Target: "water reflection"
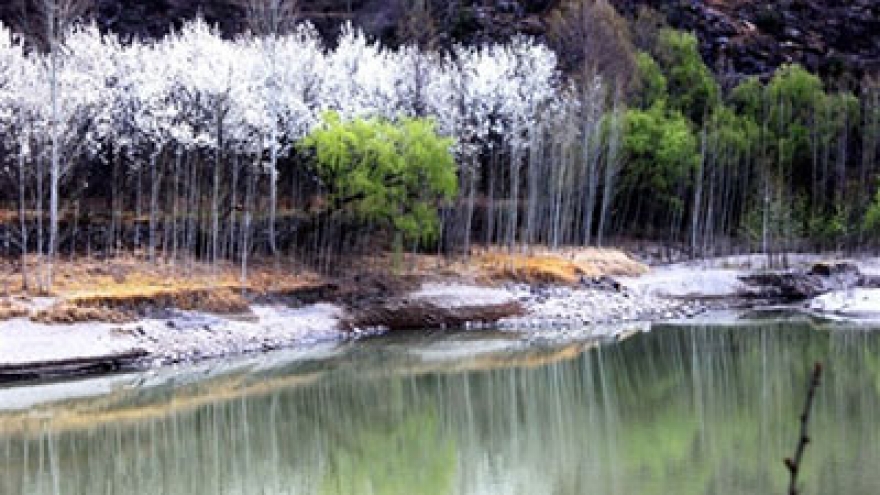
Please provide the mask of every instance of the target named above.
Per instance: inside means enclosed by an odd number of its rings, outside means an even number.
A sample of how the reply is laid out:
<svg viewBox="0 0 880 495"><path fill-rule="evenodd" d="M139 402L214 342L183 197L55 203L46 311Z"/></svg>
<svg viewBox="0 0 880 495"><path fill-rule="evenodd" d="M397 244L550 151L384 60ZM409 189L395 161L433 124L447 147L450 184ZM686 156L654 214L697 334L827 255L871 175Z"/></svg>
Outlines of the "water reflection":
<svg viewBox="0 0 880 495"><path fill-rule="evenodd" d="M626 341L573 354L570 347L517 352L499 350L484 368L462 366L461 360L427 368L414 359L406 344L377 342L335 360L258 375L235 375L197 387L225 391L188 404L195 390L167 385L129 393L123 400L98 398L65 406L101 421L91 426L75 423L57 409L21 422L0 432L0 491L4 494L529 494L784 494L786 477L780 460L792 450L809 367L816 360L826 361L828 371L818 395L813 426L814 442L808 453L803 480L810 493L876 494L880 488L880 415L880 337L868 331L822 331L802 322L742 327L659 328Z"/></svg>

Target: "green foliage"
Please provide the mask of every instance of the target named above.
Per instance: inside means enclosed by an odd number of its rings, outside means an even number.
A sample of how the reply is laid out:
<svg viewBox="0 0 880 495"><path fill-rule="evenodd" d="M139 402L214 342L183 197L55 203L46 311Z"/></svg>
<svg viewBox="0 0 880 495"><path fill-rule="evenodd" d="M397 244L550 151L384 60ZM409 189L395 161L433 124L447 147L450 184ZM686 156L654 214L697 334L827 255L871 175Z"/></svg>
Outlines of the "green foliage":
<svg viewBox="0 0 880 495"><path fill-rule="evenodd" d="M404 119L396 123L376 119L343 121L336 112L325 113L323 124L300 142L301 147L314 150L316 157L316 173L328 191L328 199L336 210L348 210L362 220L383 223L408 239L429 242L437 237L439 229L437 202L454 198L457 191L456 167L451 150L454 141L438 136L433 121L421 119Z"/></svg>
<svg viewBox="0 0 880 495"><path fill-rule="evenodd" d="M808 160L812 144L811 139L812 124L819 118L817 110L822 108L826 101L826 97L821 80L798 65L788 65L780 68L766 88L768 128L773 138L770 143L775 143L773 154L777 159L780 166L798 166Z"/></svg>
<svg viewBox="0 0 880 495"><path fill-rule="evenodd" d="M758 78L753 76L746 79L734 88L731 93L729 99L738 113L745 115L756 121L762 117L763 108L764 88Z"/></svg>
<svg viewBox="0 0 880 495"><path fill-rule="evenodd" d="M677 208L681 206L676 195L678 186L686 182L692 171L699 162L698 140L686 118L679 111L667 109L662 101L645 110L631 109L626 112L624 119L625 130L623 144L624 153L628 160L624 173L624 184L631 189L646 189L654 197L665 205Z"/></svg>
<svg viewBox="0 0 880 495"><path fill-rule="evenodd" d="M712 73L703 61L699 51L698 39L692 34L669 29L660 31L656 55L659 64L668 81L670 106L686 115L693 123L702 123L720 101L720 91Z"/></svg>
<svg viewBox="0 0 880 495"><path fill-rule="evenodd" d="M861 99L849 91L828 92L820 78L796 64L781 66L768 82L751 76L724 96L700 54L698 41L694 35L666 28L650 29L640 46L650 52L637 54L638 86L628 102L639 110L628 111L624 144L627 160L620 185L626 189L624 204L635 201L643 208L644 194L650 195L650 204L676 207L697 199L717 202L711 212L718 223L732 222L729 232L740 232L753 239L766 234L770 242L809 238L825 246L838 245L852 237L852 224L864 223L863 228L880 232L880 204L867 210L863 184L854 182L853 164L858 164L860 181L876 164L879 118L874 118L869 82L865 83ZM701 197L689 180L697 151L705 151L705 169L694 177L710 188L732 184L730 204L717 204L718 196ZM645 214L637 211L634 226L644 226ZM857 192L856 205L845 203L848 193ZM730 206L739 210L730 216Z"/></svg>
<svg viewBox="0 0 880 495"><path fill-rule="evenodd" d="M866 212L862 222L862 226L865 232L875 235L880 234L880 190L878 190L873 201Z"/></svg>
<svg viewBox="0 0 880 495"><path fill-rule="evenodd" d="M668 83L659 66L653 58L648 53L640 52L637 56L636 60L638 71L640 86L640 93L637 100L638 106L642 108L648 108L661 100L665 100L668 96Z"/></svg>
<svg viewBox="0 0 880 495"><path fill-rule="evenodd" d="M813 240L828 246L840 243L843 240L850 234L849 221L849 217L851 213L851 209L845 205L835 205L834 211L827 214L815 214L809 218L807 229L807 235Z"/></svg>
<svg viewBox="0 0 880 495"><path fill-rule="evenodd" d="M736 113L730 106L718 106L710 117L709 128L711 133L709 137L716 147L729 154L742 156L751 152L757 139L759 130L756 122L748 116Z"/></svg>

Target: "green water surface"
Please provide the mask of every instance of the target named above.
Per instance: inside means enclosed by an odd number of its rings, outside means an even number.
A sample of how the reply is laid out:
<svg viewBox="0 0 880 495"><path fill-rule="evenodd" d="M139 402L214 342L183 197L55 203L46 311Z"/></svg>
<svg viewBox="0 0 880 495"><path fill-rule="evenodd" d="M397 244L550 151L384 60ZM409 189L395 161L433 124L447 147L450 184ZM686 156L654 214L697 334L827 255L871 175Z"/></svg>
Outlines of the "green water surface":
<svg viewBox="0 0 880 495"><path fill-rule="evenodd" d="M770 322L728 326L658 327L624 341L595 346L580 342L533 345L506 336L418 335L356 343L320 359L297 358L269 365L258 360L227 372L196 370L164 378L146 374L103 379L107 392L0 412L0 494L116 494L120 495L280 494L423 495L458 494L675 494L786 494L788 477L781 460L792 453L811 363L824 361L827 371L817 397L802 482L805 494L874 495L880 493L880 333L867 329L823 329L808 322Z"/></svg>

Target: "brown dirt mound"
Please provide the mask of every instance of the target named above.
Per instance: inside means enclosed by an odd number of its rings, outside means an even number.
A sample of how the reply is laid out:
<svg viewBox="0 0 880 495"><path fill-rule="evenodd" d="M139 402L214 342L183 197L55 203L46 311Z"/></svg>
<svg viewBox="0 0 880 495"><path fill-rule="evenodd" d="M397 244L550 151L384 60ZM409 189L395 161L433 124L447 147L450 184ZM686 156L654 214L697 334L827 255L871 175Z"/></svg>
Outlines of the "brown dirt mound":
<svg viewBox="0 0 880 495"><path fill-rule="evenodd" d="M349 329L356 328L385 328L392 331L448 327L461 327L468 323L492 323L507 317L520 316L524 314L523 308L515 302L496 305L468 307L445 308L419 302L400 302L369 308L358 312L343 325Z"/></svg>
<svg viewBox="0 0 880 495"><path fill-rule="evenodd" d="M108 308L142 314L154 309L175 308L185 310L195 310L221 314L237 314L249 312L249 304L237 291L227 288L209 289L171 289L163 291L146 292L142 294L122 294L83 296L72 298L70 303L80 308Z"/></svg>

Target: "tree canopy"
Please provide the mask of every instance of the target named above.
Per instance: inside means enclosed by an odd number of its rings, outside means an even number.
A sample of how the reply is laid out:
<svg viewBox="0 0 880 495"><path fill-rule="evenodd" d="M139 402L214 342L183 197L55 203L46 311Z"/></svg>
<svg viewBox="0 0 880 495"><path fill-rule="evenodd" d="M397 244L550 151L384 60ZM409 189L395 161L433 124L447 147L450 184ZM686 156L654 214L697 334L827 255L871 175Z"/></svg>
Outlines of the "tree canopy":
<svg viewBox="0 0 880 495"><path fill-rule="evenodd" d="M350 211L361 219L389 226L411 240L431 242L439 233L439 220L436 209L441 201L451 201L457 193L456 165L451 151L454 144L453 139L440 137L432 120L408 118L395 122L378 119L361 119L343 120L335 111L324 114L322 124L300 142L302 147L314 149L316 171L328 193L328 198L334 209Z"/></svg>

